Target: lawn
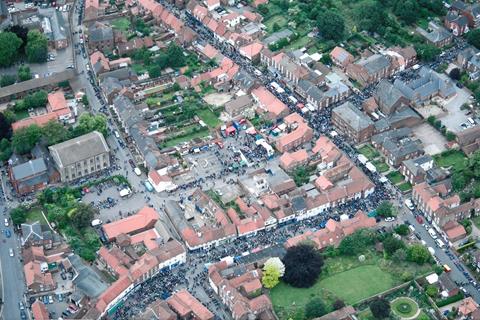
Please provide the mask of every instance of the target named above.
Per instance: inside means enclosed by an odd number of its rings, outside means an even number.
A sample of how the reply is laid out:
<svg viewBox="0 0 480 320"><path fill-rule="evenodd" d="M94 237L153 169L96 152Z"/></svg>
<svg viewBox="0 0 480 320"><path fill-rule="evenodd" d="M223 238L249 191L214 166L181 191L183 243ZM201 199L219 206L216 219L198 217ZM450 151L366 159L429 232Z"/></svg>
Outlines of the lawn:
<svg viewBox="0 0 480 320"><path fill-rule="evenodd" d="M197 115L210 127L213 128L217 127L221 122L218 118L211 110L207 109L203 109L203 110L198 111Z"/></svg>
<svg viewBox="0 0 480 320"><path fill-rule="evenodd" d="M167 141L162 144L162 147L166 148L175 146L183 142L189 141L196 138L202 138L208 135L210 131L206 128L202 128L198 131L187 134L178 136Z"/></svg>
<svg viewBox="0 0 480 320"><path fill-rule="evenodd" d="M434 156L435 163L439 166L441 167L448 168L452 166L454 166L455 169L459 170L463 170L466 166L467 162L467 158L463 152L456 150L450 150Z"/></svg>
<svg viewBox="0 0 480 320"><path fill-rule="evenodd" d="M138 74L142 74L146 72L147 71L144 65L143 64L139 64L135 63L131 65L132 69ZM149 90L146 90L146 94L147 92Z"/></svg>
<svg viewBox="0 0 480 320"><path fill-rule="evenodd" d="M406 192L412 189L412 185L408 182L405 182L397 186L398 187L400 191L405 192Z"/></svg>
<svg viewBox="0 0 480 320"><path fill-rule="evenodd" d="M37 207L29 210L29 211L26 218L27 222L32 223L36 221L40 221L41 224L45 224L46 225L47 223L41 212L41 209Z"/></svg>
<svg viewBox="0 0 480 320"><path fill-rule="evenodd" d="M413 316L417 313L419 308L418 307L417 303L412 299L407 297L399 297L391 302L391 308L394 314L404 318L409 318Z"/></svg>
<svg viewBox="0 0 480 320"><path fill-rule="evenodd" d="M29 117L29 114L27 110L20 110L22 111L18 111L14 112L15 116L15 121L18 121Z"/></svg>
<svg viewBox="0 0 480 320"><path fill-rule="evenodd" d="M273 26L275 23L279 25L280 29L278 30L280 30L286 26L288 22L288 20L282 15L277 15L270 18L266 21L265 20L264 24L267 28L267 32L269 33L273 33Z"/></svg>
<svg viewBox="0 0 480 320"><path fill-rule="evenodd" d="M358 151L370 160L372 160L376 158L380 155L378 151L374 149L372 145L367 144L358 149Z"/></svg>
<svg viewBox="0 0 480 320"><path fill-rule="evenodd" d="M402 183L400 182L404 181L404 177L397 171L391 171L387 176L387 177L392 183L396 185L397 184Z"/></svg>
<svg viewBox="0 0 480 320"><path fill-rule="evenodd" d="M115 29L123 31L127 31L130 29L131 23L127 18L120 18L113 20L111 23L112 28Z"/></svg>
<svg viewBox="0 0 480 320"><path fill-rule="evenodd" d="M382 160L373 160L372 163L380 173L387 172L389 170L389 166Z"/></svg>

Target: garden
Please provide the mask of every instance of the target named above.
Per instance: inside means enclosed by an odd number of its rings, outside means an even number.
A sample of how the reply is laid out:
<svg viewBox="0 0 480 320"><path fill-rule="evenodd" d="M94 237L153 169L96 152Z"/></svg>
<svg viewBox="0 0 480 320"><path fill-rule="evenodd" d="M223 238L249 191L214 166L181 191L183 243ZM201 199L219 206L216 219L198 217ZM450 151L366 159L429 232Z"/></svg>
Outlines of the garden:
<svg viewBox="0 0 480 320"><path fill-rule="evenodd" d="M270 290L270 296L276 313L280 319L311 319L305 315L308 305L314 298L322 301L326 312L330 312L336 309L335 305L340 301L346 304L355 306L365 304L369 298L403 284L407 283L415 278L433 272L433 261L427 249L420 245L408 245L389 234L379 234L371 230L363 229L349 236L345 237L337 248L328 247L322 252L323 264L317 278L313 278L312 284L308 286L298 286L290 281L291 276L287 276L289 268L287 261L285 264L286 274L279 283ZM407 308L393 304L391 312L400 312L407 313ZM384 248L383 252L378 252L374 247L377 242L382 242ZM300 258L297 258L298 262L294 262L295 268L299 268ZM410 313L415 308L411 307ZM408 230L404 234L408 234Z"/></svg>
<svg viewBox="0 0 480 320"><path fill-rule="evenodd" d="M373 160L380 156L380 154L372 145L368 144L367 144L357 149L362 154L369 160Z"/></svg>

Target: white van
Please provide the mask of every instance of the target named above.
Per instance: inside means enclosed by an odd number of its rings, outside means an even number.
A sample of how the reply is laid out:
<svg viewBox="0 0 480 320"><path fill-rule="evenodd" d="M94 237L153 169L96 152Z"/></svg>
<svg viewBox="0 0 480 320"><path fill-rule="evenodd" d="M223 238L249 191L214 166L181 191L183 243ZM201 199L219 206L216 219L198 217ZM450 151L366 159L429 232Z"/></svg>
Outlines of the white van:
<svg viewBox="0 0 480 320"><path fill-rule="evenodd" d="M102 223L102 220L98 219L94 219L93 221L92 219L91 226L94 227L102 225L103 221Z"/></svg>
<svg viewBox="0 0 480 320"><path fill-rule="evenodd" d="M406 205L408 209L413 210L414 208L414 207L413 203L411 199L406 199L405 201L405 205Z"/></svg>
<svg viewBox="0 0 480 320"><path fill-rule="evenodd" d="M472 125L475 125L476 124L473 118L469 117L468 119L467 117L468 122Z"/></svg>
<svg viewBox="0 0 480 320"><path fill-rule="evenodd" d="M428 231L428 232L431 236L433 239L437 239L437 235L433 228L430 228Z"/></svg>
<svg viewBox="0 0 480 320"><path fill-rule="evenodd" d="M142 172L141 171L138 167L135 167L134 169L134 173L138 176L140 176Z"/></svg>
<svg viewBox="0 0 480 320"><path fill-rule="evenodd" d="M440 248L443 248L445 245L442 240L438 239L435 240L437 244Z"/></svg>

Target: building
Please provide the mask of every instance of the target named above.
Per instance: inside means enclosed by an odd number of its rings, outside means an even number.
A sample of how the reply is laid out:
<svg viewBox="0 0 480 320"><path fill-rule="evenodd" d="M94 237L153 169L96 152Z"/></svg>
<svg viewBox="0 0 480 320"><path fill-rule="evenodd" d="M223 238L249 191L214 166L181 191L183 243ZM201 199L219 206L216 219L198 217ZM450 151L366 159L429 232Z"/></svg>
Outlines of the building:
<svg viewBox="0 0 480 320"><path fill-rule="evenodd" d="M113 29L109 26L100 22L95 22L89 26L88 31L88 47L90 51L95 51L97 50L103 52L113 52L114 47L114 40Z"/></svg>
<svg viewBox="0 0 480 320"><path fill-rule="evenodd" d="M480 56L479 52L476 48L472 47L467 47L458 54L457 59L457 63L460 67L468 72L471 80L477 80L480 76Z"/></svg>
<svg viewBox="0 0 480 320"><path fill-rule="evenodd" d="M480 148L480 126L478 125L461 131L456 134L457 136L456 140L459 145L461 149L466 155L470 155L476 151Z"/></svg>
<svg viewBox="0 0 480 320"><path fill-rule="evenodd" d="M280 167L286 171L291 171L298 167L299 166L304 166L308 163L308 159L309 159L307 151L304 149L300 149L300 150L293 152L285 152L280 158L279 163Z"/></svg>
<svg viewBox="0 0 480 320"><path fill-rule="evenodd" d="M422 182L426 181L430 183L439 182L447 177L448 173L441 169L435 167L433 158L429 155L423 155L416 158L410 159L403 161L400 167L400 172L410 184L415 185Z"/></svg>
<svg viewBox="0 0 480 320"><path fill-rule="evenodd" d="M166 301L169 307L177 314L179 319L213 320L215 315L211 312L194 297L186 290L184 289L177 292L167 299Z"/></svg>
<svg viewBox="0 0 480 320"><path fill-rule="evenodd" d="M314 232L308 231L303 234L290 238L285 242L284 247L289 248L295 246L302 242L309 241L313 242L316 248L320 250L328 246L338 246L344 237L349 235L360 229L367 228L371 228L375 226L376 222L375 218L369 217L361 211L358 211L353 218L341 221L338 222L332 219L328 220L324 228Z"/></svg>
<svg viewBox="0 0 480 320"><path fill-rule="evenodd" d="M97 131L92 132L70 140L48 147L57 170L60 174L60 180L63 182L69 182L80 178L103 170L110 167L110 150L105 139L101 133Z"/></svg>
<svg viewBox="0 0 480 320"><path fill-rule="evenodd" d="M295 91L301 96L310 104L314 106L318 109L325 108L345 98L349 95L350 91L349 87L342 82L343 81L327 82L320 87L309 80L300 79L296 87Z"/></svg>
<svg viewBox="0 0 480 320"><path fill-rule="evenodd" d="M250 119L254 117L255 113L253 106L254 105L253 100L250 95L242 95L231 100L225 103L225 111L232 119L245 118Z"/></svg>
<svg viewBox="0 0 480 320"><path fill-rule="evenodd" d="M50 315L44 303L39 300L37 300L31 305L31 309L33 317L34 320L47 320L51 319Z"/></svg>
<svg viewBox="0 0 480 320"><path fill-rule="evenodd" d="M66 26L62 13L59 10L51 9L42 10L42 28L43 32L46 36L48 38L49 44L57 50L65 49L68 45L68 37L67 35L68 29Z"/></svg>
<svg viewBox="0 0 480 320"><path fill-rule="evenodd" d="M330 58L332 59L333 63L340 67L344 69L350 64L354 62L354 58L353 55L341 47L336 46L330 53Z"/></svg>
<svg viewBox="0 0 480 320"><path fill-rule="evenodd" d="M428 68L422 67L419 71L419 78L407 82L397 79L394 82L394 86L410 101L413 106L420 106L426 103L429 103L432 98L437 96L443 99L448 99L456 95L456 91L454 83L445 75L439 74Z"/></svg>
<svg viewBox="0 0 480 320"><path fill-rule="evenodd" d="M480 5L477 3L468 4L462 1L453 1L449 9L449 14L453 13L454 14L466 17L468 21L468 27L472 29L480 26Z"/></svg>
<svg viewBox="0 0 480 320"><path fill-rule="evenodd" d="M374 93L374 97L375 101L381 112L385 115L389 115L409 105L410 101L407 97L405 97L401 91L391 83L387 80L381 80L375 89Z"/></svg>
<svg viewBox="0 0 480 320"><path fill-rule="evenodd" d="M409 128L402 128L385 132L372 136L372 145L384 155L388 164L394 167L398 167L404 160L412 159L424 154L424 150L422 142L418 139L414 139L412 136L412 130Z"/></svg>
<svg viewBox="0 0 480 320"><path fill-rule="evenodd" d="M374 132L374 123L370 118L359 110L350 102L346 102L332 110L332 122L334 126L339 132L347 137L351 140L356 143L364 142L370 139Z"/></svg>
<svg viewBox="0 0 480 320"><path fill-rule="evenodd" d="M55 92L49 93L47 97L48 101L46 108L48 113L52 113L56 115L58 120L61 121L71 123L75 121L74 115L68 105L62 90L60 90Z"/></svg>
<svg viewBox="0 0 480 320"><path fill-rule="evenodd" d="M447 30L443 27L436 24L432 21L430 21L427 30L420 27L416 27L416 32L419 34L430 44L440 48L450 44L453 40L453 35Z"/></svg>
<svg viewBox="0 0 480 320"><path fill-rule="evenodd" d="M262 86L255 89L251 92L252 97L262 111L265 112L265 118L272 120L278 120L288 115L290 111L287 106L270 92L266 88Z"/></svg>
<svg viewBox="0 0 480 320"><path fill-rule="evenodd" d="M120 234L133 235L137 234L152 228L156 223L159 219L159 214L152 208L148 207L144 207L135 214L119 220L103 225L102 229L105 236L108 241L115 241Z"/></svg>
<svg viewBox="0 0 480 320"><path fill-rule="evenodd" d="M245 265L229 265L225 260L211 265L208 269L208 273L209 283L213 290L220 298L222 302L230 311L231 315L234 320L254 319L275 319L272 304L269 297L262 292L262 285L261 281L262 275L262 271L256 263Z"/></svg>
<svg viewBox="0 0 480 320"><path fill-rule="evenodd" d="M351 78L356 81L362 86L366 86L379 80L388 77L392 75L395 70L391 63L391 57L379 54L375 54L365 58L363 58L356 62L351 64L347 65L346 70L346 74Z"/></svg>
<svg viewBox="0 0 480 320"><path fill-rule="evenodd" d="M467 233L464 227L456 221L448 221L442 228L448 239L451 243L456 242L463 239L467 236Z"/></svg>
<svg viewBox="0 0 480 320"><path fill-rule="evenodd" d="M90 20L94 20L101 16L105 15L105 11L99 0L86 0L85 3L85 10L84 19L88 21Z"/></svg>
<svg viewBox="0 0 480 320"><path fill-rule="evenodd" d="M43 190L48 185L50 178L48 174L48 170L45 162L43 158L34 159L24 163L11 167L10 166L9 173L10 181L17 194L22 195L30 193L36 191Z"/></svg>
<svg viewBox="0 0 480 320"><path fill-rule="evenodd" d="M444 21L444 26L453 33L453 35L457 36L461 36L467 32L469 31L468 23L468 19L466 16L451 11L445 16Z"/></svg>
<svg viewBox="0 0 480 320"><path fill-rule="evenodd" d="M300 146L307 142L311 141L313 137L313 131L299 114L293 113L284 118L284 124L286 125L286 129L288 133L285 133L275 140L275 145L278 151L282 153L291 150Z"/></svg>

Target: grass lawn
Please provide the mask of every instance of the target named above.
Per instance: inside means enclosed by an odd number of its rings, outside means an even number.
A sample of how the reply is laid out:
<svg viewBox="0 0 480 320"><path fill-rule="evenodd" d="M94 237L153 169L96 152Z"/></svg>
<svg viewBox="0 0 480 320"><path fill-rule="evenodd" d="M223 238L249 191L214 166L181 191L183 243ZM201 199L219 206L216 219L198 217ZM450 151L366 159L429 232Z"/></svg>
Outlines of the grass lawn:
<svg viewBox="0 0 480 320"><path fill-rule="evenodd" d="M455 169L460 170L464 169L467 163L467 158L462 151L453 150L451 151L447 151L440 154L434 156L435 163L439 166L442 167L447 168L453 166Z"/></svg>
<svg viewBox="0 0 480 320"><path fill-rule="evenodd" d="M113 20L111 23L112 28L123 31L126 31L130 29L131 23L127 18L120 18Z"/></svg>
<svg viewBox="0 0 480 320"><path fill-rule="evenodd" d="M399 190L403 192L404 192L408 191L412 189L412 185L408 182L404 182L406 183L403 183L399 185L398 186Z"/></svg>
<svg viewBox="0 0 480 320"><path fill-rule="evenodd" d="M279 25L281 30L282 29L287 25L288 21L284 16L280 15L277 15L270 18L266 21L264 21L264 24L267 28L267 32L269 33L273 33L273 26L275 23Z"/></svg>
<svg viewBox="0 0 480 320"><path fill-rule="evenodd" d="M214 128L220 124L221 122L212 111L208 109L206 109L199 111L197 114L209 127Z"/></svg>
<svg viewBox="0 0 480 320"><path fill-rule="evenodd" d="M202 138L208 135L209 134L209 130L205 128L205 130L201 130L201 131L185 135L182 135L172 139L162 144L162 147L166 148L175 146L183 142L189 141L195 138Z"/></svg>
<svg viewBox="0 0 480 320"><path fill-rule="evenodd" d="M15 121L18 121L29 117L29 115L28 111L24 110L20 111L17 111L13 114L15 114Z"/></svg>
<svg viewBox="0 0 480 320"><path fill-rule="evenodd" d="M135 63L131 65L132 69L138 74L142 74L146 72L146 68L141 64L137 64Z"/></svg>
<svg viewBox="0 0 480 320"><path fill-rule="evenodd" d="M387 172L389 170L389 166L382 160L373 160L372 163L380 173Z"/></svg>
<svg viewBox="0 0 480 320"><path fill-rule="evenodd" d="M372 145L367 144L358 149L358 151L370 160L372 160L376 158L380 155L378 151L374 149Z"/></svg>
<svg viewBox="0 0 480 320"><path fill-rule="evenodd" d="M391 171L387 176L387 177L394 185L398 184L405 180L404 179L402 175L397 171Z"/></svg>
<svg viewBox="0 0 480 320"><path fill-rule="evenodd" d="M416 302L410 298L406 297L400 297L391 302L391 307L392 311L397 315L404 318L409 318L413 316L417 313L418 310L418 306Z"/></svg>
<svg viewBox="0 0 480 320"><path fill-rule="evenodd" d="M27 222L32 223L36 221L40 221L41 224L47 224L47 223L42 214L40 208L32 208L28 213L26 218Z"/></svg>
<svg viewBox="0 0 480 320"><path fill-rule="evenodd" d="M359 312L357 316L359 320L375 320L375 319L372 314L370 310L370 309L366 308L368 309L362 310L364 311Z"/></svg>

